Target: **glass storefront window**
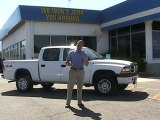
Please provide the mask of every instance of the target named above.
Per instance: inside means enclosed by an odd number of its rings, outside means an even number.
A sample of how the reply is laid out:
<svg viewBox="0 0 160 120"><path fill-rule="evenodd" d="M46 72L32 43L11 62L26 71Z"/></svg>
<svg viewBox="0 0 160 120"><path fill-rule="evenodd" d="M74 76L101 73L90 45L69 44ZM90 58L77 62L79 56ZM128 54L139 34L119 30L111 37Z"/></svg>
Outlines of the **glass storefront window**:
<svg viewBox="0 0 160 120"><path fill-rule="evenodd" d="M152 41L153 39L152 43L153 41L153 58L160 58L160 31L153 31L152 36L153 36Z"/></svg>
<svg viewBox="0 0 160 120"><path fill-rule="evenodd" d="M24 40L25 41L21 41L20 44L20 59L26 59L26 41Z"/></svg>
<svg viewBox="0 0 160 120"><path fill-rule="evenodd" d="M109 31L109 36L116 36L117 34L116 30L117 31L118 30L114 29Z"/></svg>
<svg viewBox="0 0 160 120"><path fill-rule="evenodd" d="M130 55L130 36L128 35L124 35L126 36L119 36L118 39L118 53L122 56L124 56L129 57Z"/></svg>
<svg viewBox="0 0 160 120"><path fill-rule="evenodd" d="M132 34L134 32L138 32L145 31L145 24L144 23L141 23L133 25L132 24L131 29Z"/></svg>
<svg viewBox="0 0 160 120"><path fill-rule="evenodd" d="M143 33L136 33L131 35L132 43L132 53L137 52L144 58L146 57L145 54L146 56L145 51L145 32L141 32Z"/></svg>
<svg viewBox="0 0 160 120"><path fill-rule="evenodd" d="M22 44L24 44L25 47L25 45L24 42L26 41L20 41L22 42L19 42L3 50L3 58L7 60L7 59L10 60L8 59L12 60L16 60L20 59L19 54L20 50L19 45L20 43L22 47L23 45ZM24 47L23 47L24 50L26 48ZM25 54L26 54L26 53L25 52ZM21 48L21 49L22 49L22 48Z"/></svg>
<svg viewBox="0 0 160 120"><path fill-rule="evenodd" d="M139 52L141 56L141 57L145 58L146 55L145 50L146 49L145 46L145 25L144 23L141 23L137 24L130 26L125 27L116 29L109 31L109 40L110 50L115 51L117 50L118 55L120 55L126 57L131 57L132 53L136 51L136 52L139 51ZM116 33L113 33L114 32ZM114 36L115 35L117 36Z"/></svg>
<svg viewBox="0 0 160 120"><path fill-rule="evenodd" d="M96 36L67 36L67 45L75 45L76 42L81 39L84 41L84 46L88 47L94 50L98 49L97 48L97 45Z"/></svg>
<svg viewBox="0 0 160 120"><path fill-rule="evenodd" d="M18 47L18 43L14 45L13 46L13 54L12 59L16 59L15 60L19 59L19 54Z"/></svg>
<svg viewBox="0 0 160 120"><path fill-rule="evenodd" d="M123 35L131 33L130 32L130 26L126 26L128 27L118 28L118 35Z"/></svg>
<svg viewBox="0 0 160 120"><path fill-rule="evenodd" d="M75 45L76 41L77 41L81 39L84 41L86 47L88 47L94 50L96 50L97 46L96 36L55 36L51 35L53 36L49 35L35 35L34 38L34 58L38 58L39 53L42 47L49 46L56 46L65 45L63 46L68 45Z"/></svg>
<svg viewBox="0 0 160 120"><path fill-rule="evenodd" d="M55 46L66 45L66 36L51 36L51 46Z"/></svg>
<svg viewBox="0 0 160 120"><path fill-rule="evenodd" d="M160 21L153 21L152 26L152 30L160 30Z"/></svg>
<svg viewBox="0 0 160 120"><path fill-rule="evenodd" d="M85 36L81 39L84 41L84 46L88 47L96 51L97 49L97 44L96 37L94 35L93 37L89 36Z"/></svg>
<svg viewBox="0 0 160 120"><path fill-rule="evenodd" d="M79 40L83 38L80 36L67 36L67 45L75 45L75 43Z"/></svg>
<svg viewBox="0 0 160 120"><path fill-rule="evenodd" d="M116 37L111 37L110 40L110 48L111 52L117 52L117 41Z"/></svg>
<svg viewBox="0 0 160 120"><path fill-rule="evenodd" d="M7 48L3 50L3 59L8 60L9 58L9 48Z"/></svg>
<svg viewBox="0 0 160 120"><path fill-rule="evenodd" d="M42 47L50 46L50 36L48 35L35 35L34 38L34 53L39 53Z"/></svg>

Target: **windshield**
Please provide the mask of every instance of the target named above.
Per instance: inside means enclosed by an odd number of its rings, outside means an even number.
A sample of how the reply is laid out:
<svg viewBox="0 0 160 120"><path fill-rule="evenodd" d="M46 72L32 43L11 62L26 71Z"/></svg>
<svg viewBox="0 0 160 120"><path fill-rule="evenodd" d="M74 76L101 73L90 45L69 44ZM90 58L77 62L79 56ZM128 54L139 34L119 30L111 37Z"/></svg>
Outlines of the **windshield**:
<svg viewBox="0 0 160 120"><path fill-rule="evenodd" d="M104 57L95 51L89 48L83 48L82 50L87 53L87 55L89 59L89 60L100 59L104 59Z"/></svg>

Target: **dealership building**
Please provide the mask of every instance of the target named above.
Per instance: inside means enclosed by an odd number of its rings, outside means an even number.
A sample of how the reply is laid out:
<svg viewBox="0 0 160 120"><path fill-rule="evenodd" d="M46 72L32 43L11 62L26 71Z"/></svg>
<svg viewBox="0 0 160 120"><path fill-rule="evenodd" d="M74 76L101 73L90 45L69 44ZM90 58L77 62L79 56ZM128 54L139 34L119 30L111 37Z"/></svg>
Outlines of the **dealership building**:
<svg viewBox="0 0 160 120"><path fill-rule="evenodd" d="M19 5L13 13L6 22L0 31L0 39L2 42L3 59L37 59L40 49L45 46L68 45L72 45L76 41L80 39L84 40L86 46L95 50L101 54L105 54L109 51L113 51L122 54L126 57L132 56L134 52L138 52L143 59L147 62L146 72L153 74L159 75L160 67L160 0L128 0L126 1L106 9L102 10L93 10L79 9L63 8L39 6L29 6Z"/></svg>

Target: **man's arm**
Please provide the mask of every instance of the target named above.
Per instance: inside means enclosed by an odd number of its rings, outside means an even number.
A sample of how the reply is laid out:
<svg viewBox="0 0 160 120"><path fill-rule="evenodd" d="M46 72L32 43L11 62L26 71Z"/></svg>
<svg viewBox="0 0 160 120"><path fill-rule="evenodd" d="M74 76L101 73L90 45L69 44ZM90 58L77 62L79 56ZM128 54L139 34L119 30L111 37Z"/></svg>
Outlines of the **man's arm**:
<svg viewBox="0 0 160 120"><path fill-rule="evenodd" d="M72 66L71 65L69 57L67 57L66 62L67 67L68 66Z"/></svg>
<svg viewBox="0 0 160 120"><path fill-rule="evenodd" d="M88 66L89 63L88 58L86 55L84 58L84 65L87 66Z"/></svg>

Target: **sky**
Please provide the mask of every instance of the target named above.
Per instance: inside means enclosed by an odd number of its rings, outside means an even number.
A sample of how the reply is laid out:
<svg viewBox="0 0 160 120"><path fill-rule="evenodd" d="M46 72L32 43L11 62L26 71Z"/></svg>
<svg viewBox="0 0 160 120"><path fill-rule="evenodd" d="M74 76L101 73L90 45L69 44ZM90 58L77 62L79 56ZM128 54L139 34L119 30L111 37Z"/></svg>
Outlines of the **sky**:
<svg viewBox="0 0 160 120"><path fill-rule="evenodd" d="M40 6L57 7L70 8L85 9L98 10L102 10L115 5L124 1L127 1L125 0L0 0L0 30L10 16L17 7L19 5L25 5ZM1 42L0 44L0 51L1 49Z"/></svg>

